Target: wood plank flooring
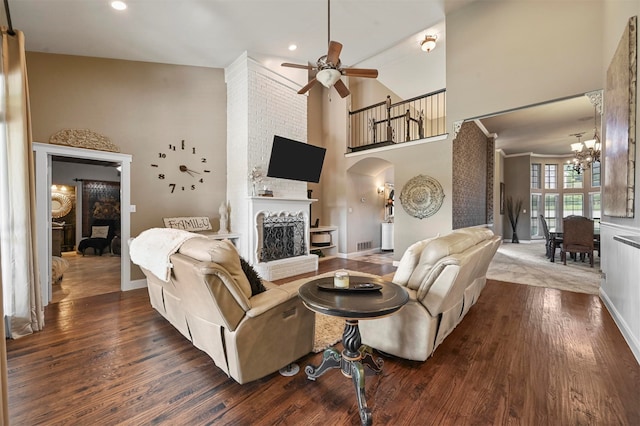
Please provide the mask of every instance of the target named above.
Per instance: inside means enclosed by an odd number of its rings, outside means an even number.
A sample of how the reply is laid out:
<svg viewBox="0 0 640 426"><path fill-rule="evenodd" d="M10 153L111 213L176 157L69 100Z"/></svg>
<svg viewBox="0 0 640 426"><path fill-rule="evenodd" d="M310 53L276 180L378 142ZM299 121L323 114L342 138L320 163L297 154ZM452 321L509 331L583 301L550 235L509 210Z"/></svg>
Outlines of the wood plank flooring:
<svg viewBox="0 0 640 426"><path fill-rule="evenodd" d="M63 301L46 307L46 330L20 339L7 341L9 373L9 412L12 425L64 424L141 425L359 425L354 385L338 371L332 371L310 382L302 371L291 378L274 374L243 386L226 377L204 353L195 348L149 305L146 289ZM366 377L367 400L376 425L640 425L640 368L612 319L597 296L494 281L490 281L469 314L426 362L414 362L385 356L383 375ZM342 268L385 275L394 267L335 258L320 262L320 273ZM309 354L299 361L300 366L320 363L321 354Z"/></svg>
<svg viewBox="0 0 640 426"><path fill-rule="evenodd" d="M69 262L69 268L64 274L62 280L53 285L52 303L77 299L113 292L119 292L121 288L121 260L120 256L116 256L106 253L101 256L88 254L84 256L75 252L63 252L62 257ZM87 253L93 250L88 248Z"/></svg>

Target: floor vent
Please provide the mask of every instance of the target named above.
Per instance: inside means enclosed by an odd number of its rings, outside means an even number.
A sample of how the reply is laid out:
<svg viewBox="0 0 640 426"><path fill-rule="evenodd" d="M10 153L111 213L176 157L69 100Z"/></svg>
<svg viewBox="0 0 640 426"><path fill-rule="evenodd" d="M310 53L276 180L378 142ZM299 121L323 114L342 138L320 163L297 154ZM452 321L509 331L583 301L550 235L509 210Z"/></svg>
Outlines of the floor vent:
<svg viewBox="0 0 640 426"><path fill-rule="evenodd" d="M372 241L368 241L364 242L361 242L357 243L357 251L359 251L368 250L372 248Z"/></svg>

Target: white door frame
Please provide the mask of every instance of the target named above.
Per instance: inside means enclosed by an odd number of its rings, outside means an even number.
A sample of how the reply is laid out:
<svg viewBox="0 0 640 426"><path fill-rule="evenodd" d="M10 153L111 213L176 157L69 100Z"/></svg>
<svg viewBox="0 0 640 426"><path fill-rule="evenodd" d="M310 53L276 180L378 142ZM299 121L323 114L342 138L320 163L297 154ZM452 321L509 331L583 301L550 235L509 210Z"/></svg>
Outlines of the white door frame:
<svg viewBox="0 0 640 426"><path fill-rule="evenodd" d="M131 210L130 197L130 168L132 156L128 154L117 153L34 142L33 146L35 162L36 220L38 267L41 282L43 307L49 304L52 298L51 269L51 257L52 253L51 240L52 236L51 199L50 195L51 179L51 160L52 156L79 158L120 163L121 167L120 195L121 215L121 239L122 243L121 258L121 290L124 291L133 289L130 280L130 260L127 245L130 235L130 214Z"/></svg>

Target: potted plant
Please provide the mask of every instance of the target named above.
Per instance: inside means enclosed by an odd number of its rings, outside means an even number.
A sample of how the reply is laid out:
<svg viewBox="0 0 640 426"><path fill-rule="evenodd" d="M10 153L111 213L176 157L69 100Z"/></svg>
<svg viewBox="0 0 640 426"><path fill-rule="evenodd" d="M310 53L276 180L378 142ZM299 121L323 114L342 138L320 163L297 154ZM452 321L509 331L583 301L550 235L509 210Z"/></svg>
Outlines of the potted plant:
<svg viewBox="0 0 640 426"><path fill-rule="evenodd" d="M517 234L517 226L519 218L520 213L522 209L523 200L519 199L514 202L512 197L508 196L506 202L508 216L512 229L512 243L520 243Z"/></svg>

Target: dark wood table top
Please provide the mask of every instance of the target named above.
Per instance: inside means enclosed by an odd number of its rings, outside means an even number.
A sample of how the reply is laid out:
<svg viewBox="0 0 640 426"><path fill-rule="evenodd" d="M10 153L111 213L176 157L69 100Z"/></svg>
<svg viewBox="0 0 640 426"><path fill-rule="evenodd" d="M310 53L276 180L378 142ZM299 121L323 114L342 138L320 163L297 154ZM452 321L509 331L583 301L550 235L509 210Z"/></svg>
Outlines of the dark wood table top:
<svg viewBox="0 0 640 426"><path fill-rule="evenodd" d="M354 319L361 319L374 318L388 315L400 309L409 299L408 292L402 287L378 278L374 278L351 275L349 284L372 283L382 286L381 290L369 291L352 290L348 291L329 291L319 288L319 284L325 284L333 283L333 276L315 279L306 283L299 288L299 294L304 304L313 311L333 316Z"/></svg>

